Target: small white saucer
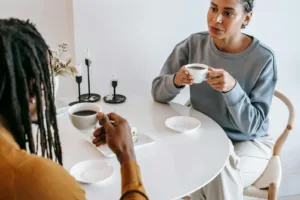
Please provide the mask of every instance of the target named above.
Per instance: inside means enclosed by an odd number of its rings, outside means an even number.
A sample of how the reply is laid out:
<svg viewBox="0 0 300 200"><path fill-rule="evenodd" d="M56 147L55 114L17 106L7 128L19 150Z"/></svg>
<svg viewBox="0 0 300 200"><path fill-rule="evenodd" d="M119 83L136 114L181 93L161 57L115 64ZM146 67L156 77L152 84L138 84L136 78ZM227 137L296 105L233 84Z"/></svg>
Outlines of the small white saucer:
<svg viewBox="0 0 300 200"><path fill-rule="evenodd" d="M78 163L71 168L70 173L76 180L82 183L88 184L95 183L101 183L105 181L113 175L114 171L114 170L113 166L108 163L104 161L96 160L89 160Z"/></svg>
<svg viewBox="0 0 300 200"><path fill-rule="evenodd" d="M169 118L165 121L165 125L169 128L177 132L183 133L193 131L197 129L201 126L201 122L198 119L186 116L176 116L174 117Z"/></svg>

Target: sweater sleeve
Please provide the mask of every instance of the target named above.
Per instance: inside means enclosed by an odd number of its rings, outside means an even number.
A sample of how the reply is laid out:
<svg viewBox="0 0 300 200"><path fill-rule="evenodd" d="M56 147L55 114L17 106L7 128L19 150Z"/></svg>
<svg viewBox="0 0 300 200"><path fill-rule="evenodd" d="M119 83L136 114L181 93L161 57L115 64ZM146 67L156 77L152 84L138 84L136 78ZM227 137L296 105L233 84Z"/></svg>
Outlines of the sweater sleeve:
<svg viewBox="0 0 300 200"><path fill-rule="evenodd" d="M180 92L180 90L184 87L178 88L174 85L174 78L175 74L179 71L180 68L188 63L188 39L187 39L175 46L174 50L172 52L165 63L161 71L159 76L154 79L152 83L152 95L154 100L158 102L165 103L166 103L174 99Z"/></svg>
<svg viewBox="0 0 300 200"><path fill-rule="evenodd" d="M276 71L276 63L273 57L272 57L263 69L253 88L251 92L248 96L241 87L238 82L234 88L230 91L226 93L223 93L223 96L227 105L230 115L228 116L230 120L235 127L243 133L247 135L252 135L258 132L263 126L266 119L267 119L271 104L274 93L277 80Z"/></svg>
<svg viewBox="0 0 300 200"><path fill-rule="evenodd" d="M122 187L122 195L121 200L148 200L145 190L143 186L141 178L140 169L136 162L134 161L128 161L130 162L123 163L121 167Z"/></svg>

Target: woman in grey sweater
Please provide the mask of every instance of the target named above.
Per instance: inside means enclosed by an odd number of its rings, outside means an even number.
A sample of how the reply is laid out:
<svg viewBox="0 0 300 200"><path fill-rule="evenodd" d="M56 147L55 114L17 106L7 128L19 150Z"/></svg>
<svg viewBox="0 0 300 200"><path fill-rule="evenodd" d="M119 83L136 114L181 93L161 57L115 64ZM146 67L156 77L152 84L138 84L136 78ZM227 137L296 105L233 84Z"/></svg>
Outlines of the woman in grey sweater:
<svg viewBox="0 0 300 200"><path fill-rule="evenodd" d="M175 46L173 51L165 63L159 76L153 80L152 94L155 101L166 103L174 99L185 85L190 85L190 95L192 107L215 120L224 130L232 142L232 152L224 169L213 181L197 192L192 195L192 199L225 200L238 200L243 198L243 189L251 185L263 172L272 153L273 141L268 135L268 115L277 80L276 60L273 52L256 38L242 33L241 29L246 27L251 19L254 0L212 0L207 16L207 20L209 31L193 34L189 37ZM208 81L200 84L193 84L193 78L183 66L190 63L202 63L209 66Z"/></svg>

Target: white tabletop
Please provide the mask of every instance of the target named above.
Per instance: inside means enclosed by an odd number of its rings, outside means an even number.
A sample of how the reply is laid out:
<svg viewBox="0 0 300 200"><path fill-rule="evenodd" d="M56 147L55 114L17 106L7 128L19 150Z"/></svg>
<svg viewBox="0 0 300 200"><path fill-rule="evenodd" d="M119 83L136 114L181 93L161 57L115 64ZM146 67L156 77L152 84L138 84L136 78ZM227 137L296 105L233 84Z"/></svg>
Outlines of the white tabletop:
<svg viewBox="0 0 300 200"><path fill-rule="evenodd" d="M154 102L150 99L139 97L130 97L124 104L118 105L113 105L105 104L102 100L100 103L105 113L116 112L126 118L127 118L131 125L135 126L141 131L155 139L155 143L136 149L137 160L140 167L143 181L147 193L150 199L157 200L165 200L178 199L202 187L215 177L222 170L229 155L230 148L228 139L225 133L219 125L203 114L190 108L175 103L165 104L161 104ZM81 138L83 135L71 125L67 115L60 115L58 119L64 158L64 166L68 170L78 162L91 159L95 159L106 160L114 166L115 170L113 177L104 184L100 185L82 185L86 192L87 200L97 200L101 199L110 200L116 200L120 198L121 188L120 165L115 158L106 158L94 147ZM202 124L199 130L189 133L177 133L170 130L165 126L165 120L171 116L191 116L200 120Z"/></svg>

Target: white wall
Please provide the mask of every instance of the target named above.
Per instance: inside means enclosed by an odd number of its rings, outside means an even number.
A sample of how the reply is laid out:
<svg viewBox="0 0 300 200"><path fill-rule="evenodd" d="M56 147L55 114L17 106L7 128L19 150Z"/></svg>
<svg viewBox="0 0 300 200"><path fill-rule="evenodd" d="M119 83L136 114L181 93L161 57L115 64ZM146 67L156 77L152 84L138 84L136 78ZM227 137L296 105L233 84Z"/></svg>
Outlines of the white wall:
<svg viewBox="0 0 300 200"><path fill-rule="evenodd" d="M158 74L163 63L176 43L187 37L190 33L205 29L205 21L203 20L206 14L204 11L208 4L205 0L205 5L200 1L187 0L177 1L167 0L161 1L157 0L147 1L132 0L124 1L117 0L103 1L85 0L87 1L74 0L74 14L76 53L79 62L83 62L85 48L91 48L93 60L93 70L92 82L95 89L102 94L108 93L108 81L112 74L118 75L120 82L120 90L126 94L135 93L150 95L151 81ZM192 9L192 13L187 11Z"/></svg>
<svg viewBox="0 0 300 200"><path fill-rule="evenodd" d="M109 91L108 86L110 77L113 73L119 76L120 84L120 92L128 96L134 93L140 95L147 95L150 99L151 83L153 79L159 72L161 67L175 45L192 33L206 30L206 14L209 4L209 0L153 0L149 1L131 0L124 1L120 0L74 0L75 45L77 62L83 62L85 48L90 48L92 52L92 90L98 92L102 95L106 95ZM300 1L296 0L283 1L265 0L258 1L254 13L253 20L245 32L253 34L274 50L277 56L279 77L277 88L289 96L295 104L296 110L300 114L300 106L296 104L300 99L296 95L300 87L298 75L300 71L300 59L298 55L300 43L298 38L300 14L298 12ZM289 194L300 193L300 187L289 189L288 183L292 184L288 178L300 173L300 147L299 143L300 137L299 117L291 136L284 150L283 155L284 174L285 178L281 194ZM272 112L272 126L271 131L277 131L282 129L280 122L285 119L283 114L277 114L283 110L276 107ZM185 90L185 98L178 98L179 103L185 100L188 94Z"/></svg>
<svg viewBox="0 0 300 200"><path fill-rule="evenodd" d="M72 0L0 0L0 18L16 17L24 20L29 19L36 25L38 29L46 40L48 45L54 48L61 42L66 42L69 46L69 50L72 57L74 57L74 42L73 19L73 7ZM61 78L59 92L58 90L58 95L63 95L75 93L76 89L75 81L70 78Z"/></svg>

